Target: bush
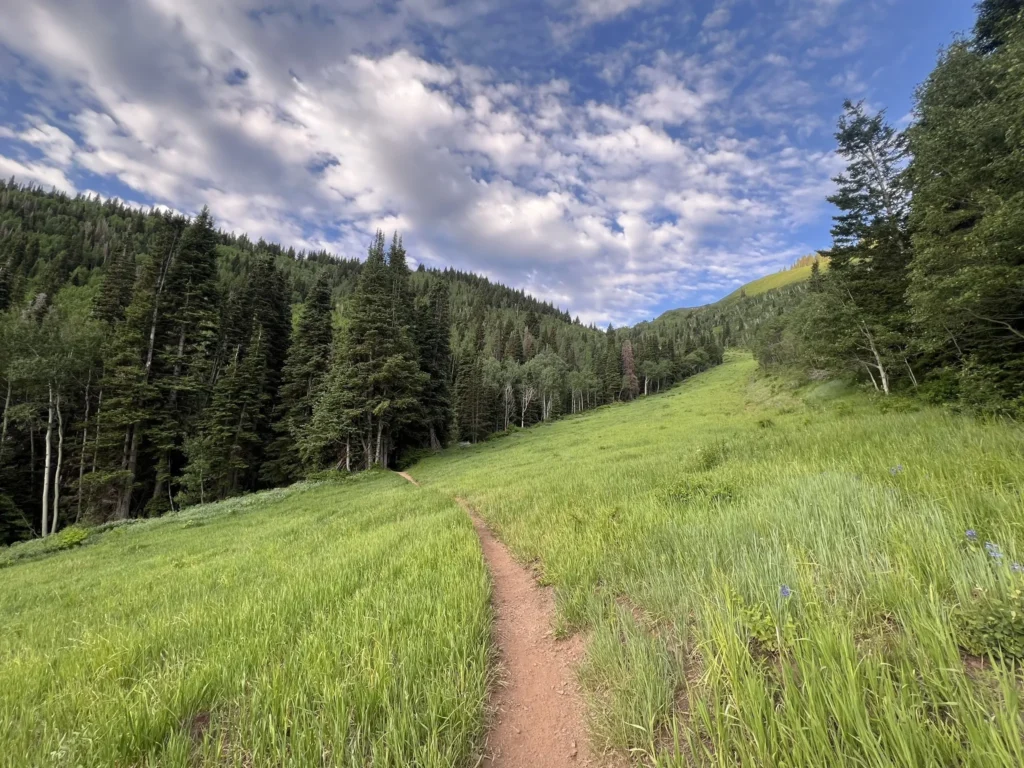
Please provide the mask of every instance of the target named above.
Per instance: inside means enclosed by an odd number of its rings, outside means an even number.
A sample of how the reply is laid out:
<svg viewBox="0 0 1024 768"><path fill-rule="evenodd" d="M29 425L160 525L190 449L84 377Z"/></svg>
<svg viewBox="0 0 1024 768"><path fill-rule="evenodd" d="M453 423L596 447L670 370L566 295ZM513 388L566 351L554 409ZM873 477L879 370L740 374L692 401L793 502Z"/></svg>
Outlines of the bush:
<svg viewBox="0 0 1024 768"><path fill-rule="evenodd" d="M736 494L732 485L722 479L707 475L694 475L682 478L669 492L669 498L674 501L685 503L714 502L727 502L732 500Z"/></svg>
<svg viewBox="0 0 1024 768"><path fill-rule="evenodd" d="M978 587L972 593L970 602L961 604L957 621L961 646L971 654L979 656L993 656L1017 659L1024 659L1024 590L1018 587L1005 591Z"/></svg>

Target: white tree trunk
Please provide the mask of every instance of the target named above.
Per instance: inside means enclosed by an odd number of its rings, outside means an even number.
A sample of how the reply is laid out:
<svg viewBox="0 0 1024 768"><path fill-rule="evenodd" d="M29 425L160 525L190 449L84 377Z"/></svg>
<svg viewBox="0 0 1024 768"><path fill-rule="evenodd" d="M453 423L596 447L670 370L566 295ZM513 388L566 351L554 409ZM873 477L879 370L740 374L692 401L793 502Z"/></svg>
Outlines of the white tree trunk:
<svg viewBox="0 0 1024 768"><path fill-rule="evenodd" d="M3 454L7 436L9 420L9 411L12 389L12 385L9 379L7 384L2 423L2 430L0 430L0 466L3 466Z"/></svg>
<svg viewBox="0 0 1024 768"><path fill-rule="evenodd" d="M862 324L862 332L864 333L875 361L875 367L878 371L882 384L882 389L885 395L890 395L890 390L888 376L873 337L866 325Z"/></svg>
<svg viewBox="0 0 1024 768"><path fill-rule="evenodd" d="M41 533L44 537L48 535L49 526L50 481L52 457L52 437L54 414L52 385L48 385L48 416L47 429L45 437L45 449L44 472L42 499L42 520Z"/></svg>
<svg viewBox="0 0 1024 768"><path fill-rule="evenodd" d="M60 393L58 392L56 399L56 413L58 425L57 456L54 477L53 502L53 508L51 526L51 533L56 533L57 529L59 512L61 479L63 459L64 428L60 400Z"/></svg>

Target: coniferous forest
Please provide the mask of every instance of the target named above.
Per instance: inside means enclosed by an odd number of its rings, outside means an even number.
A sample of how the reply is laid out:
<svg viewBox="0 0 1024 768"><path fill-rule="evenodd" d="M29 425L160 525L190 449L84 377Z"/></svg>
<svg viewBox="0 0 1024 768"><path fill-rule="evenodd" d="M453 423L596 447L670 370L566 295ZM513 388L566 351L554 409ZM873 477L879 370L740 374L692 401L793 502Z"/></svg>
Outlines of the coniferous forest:
<svg viewBox="0 0 1024 768"><path fill-rule="evenodd" d="M848 164L830 201L838 210L832 231L833 247L821 253L830 258L830 270L812 274L807 295L795 311L778 315L760 329L754 349L764 367L795 366L824 374L851 373L862 377L881 393L912 392L935 402L952 403L976 411L1020 416L1024 409L1024 76L1024 4L1018 0L984 0L972 35L952 43L917 93L913 124L902 133L863 105L847 102L836 135L839 153Z"/></svg>
<svg viewBox="0 0 1024 768"><path fill-rule="evenodd" d="M342 259L326 253L301 253L217 231L212 214L205 210L193 219L10 183L0 186L0 377L3 411L0 444L0 543L56 532L69 524L125 520L292 482L320 470L395 466L422 451L490 436L658 390L719 362L728 339L714 318L698 316L675 326L600 331L582 325L552 306L477 276L450 270L410 270L400 236L375 235L365 259Z"/></svg>

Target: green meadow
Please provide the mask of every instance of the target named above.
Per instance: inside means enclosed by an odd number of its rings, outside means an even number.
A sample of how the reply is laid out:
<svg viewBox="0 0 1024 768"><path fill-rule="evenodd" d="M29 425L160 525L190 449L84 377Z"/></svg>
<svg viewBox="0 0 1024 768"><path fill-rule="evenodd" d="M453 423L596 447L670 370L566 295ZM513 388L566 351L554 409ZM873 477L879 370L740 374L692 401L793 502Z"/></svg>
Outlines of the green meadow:
<svg viewBox="0 0 1024 768"><path fill-rule="evenodd" d="M474 531L459 507L436 493L417 491L396 476L373 474L342 483L293 488L226 502L108 532L75 550L0 569L0 765L9 766L442 766L468 764L482 731L489 658L489 586Z"/></svg>
<svg viewBox="0 0 1024 768"><path fill-rule="evenodd" d="M747 354L731 353L724 364L666 393L434 455L409 469L423 488L378 473L242 498L94 535L76 549L0 567L0 763L7 765L291 765L472 766L483 734L491 657L488 579L472 528L452 497L466 497L519 558L555 588L559 634L585 633L587 654L579 670L597 746L657 766L1004 766L1024 764L1019 660L1024 654L1024 501L1024 432L1018 424L979 421L897 398L882 401L833 381L802 388L761 375Z"/></svg>
<svg viewBox="0 0 1024 768"><path fill-rule="evenodd" d="M1013 566L1024 554L1024 430L1004 423L982 423L905 401L880 402L833 382L799 390L761 376L748 356L733 353L725 364L659 396L519 433L500 441L431 458L411 471L426 487L467 497L523 561L535 562L545 581L555 586L562 633L588 632L590 651L580 674L590 699L591 725L600 745L658 765L787 766L1004 766L1024 764L1019 671L1012 659L1024 656L1024 577Z"/></svg>

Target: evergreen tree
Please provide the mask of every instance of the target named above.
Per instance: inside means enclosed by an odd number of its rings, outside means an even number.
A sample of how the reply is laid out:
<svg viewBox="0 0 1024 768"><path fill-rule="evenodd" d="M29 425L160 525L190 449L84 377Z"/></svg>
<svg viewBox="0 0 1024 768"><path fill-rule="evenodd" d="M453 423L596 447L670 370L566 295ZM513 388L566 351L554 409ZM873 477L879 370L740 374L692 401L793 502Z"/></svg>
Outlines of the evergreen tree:
<svg viewBox="0 0 1024 768"><path fill-rule="evenodd" d="M130 232L125 238L120 248L116 248L111 255L109 264L105 273L101 290L97 295L94 306L94 316L103 323L111 324L123 320L125 311L132 297L136 274L135 252Z"/></svg>
<svg viewBox="0 0 1024 768"><path fill-rule="evenodd" d="M523 349L519 333L514 328L508 335L502 360L514 363L520 363L524 362L524 358Z"/></svg>
<svg viewBox="0 0 1024 768"><path fill-rule="evenodd" d="M238 493L243 487L245 473L253 464L260 438L258 429L266 395L267 351L263 343L263 328L257 323L248 345L235 347L232 360L214 387L211 402L204 412L197 432L186 439L185 452L188 461L181 479L182 491L177 495L180 503L201 503L224 498Z"/></svg>
<svg viewBox="0 0 1024 768"><path fill-rule="evenodd" d="M292 339L283 371L278 403L274 411L274 441L268 452L269 460L261 469L262 479L269 484L282 484L296 481L301 473L302 463L298 447L302 434L310 420L328 367L332 342L332 291L327 272L321 272L301 311Z"/></svg>
<svg viewBox="0 0 1024 768"><path fill-rule="evenodd" d="M1000 46L991 45L991 37L980 37L976 48L968 40L952 45L917 95L916 124L908 131L914 158L909 172L913 193L912 225L915 254L909 291L920 342L931 357L940 396L949 396L951 387L965 402L990 410L1015 409L1014 403L1024 403L1024 217L1024 163L1019 138L1024 130L1024 88L1020 74L1024 67L1024 17L1012 14L990 28L999 30ZM993 14L998 3L985 3L978 23L981 36L986 7Z"/></svg>
<svg viewBox="0 0 1024 768"><path fill-rule="evenodd" d="M432 449L440 449L447 442L452 416L452 409L449 386L450 350L450 333L451 321L449 305L449 288L444 282L432 281L425 296L417 304L417 319L415 327L421 372L425 375L424 387L420 397L422 425L426 430L429 444Z"/></svg>
<svg viewBox="0 0 1024 768"><path fill-rule="evenodd" d="M902 172L907 153L905 138L885 122L884 112L869 116L862 104L846 101L836 135L839 153L848 163L846 171L835 179L839 190L828 199L840 210L832 228L833 246L827 254L831 261L828 281L838 304L843 307L842 318L837 325L837 346L842 348L874 378L876 373L882 390L889 394L896 362L911 366L906 352L909 309L905 299L911 250L906 223L909 206L909 196L903 182Z"/></svg>
<svg viewBox="0 0 1024 768"><path fill-rule="evenodd" d="M602 371L603 402L610 403L618 399L622 385L621 354L613 327L610 324L607 330Z"/></svg>
<svg viewBox="0 0 1024 768"><path fill-rule="evenodd" d="M338 445L344 436L333 431L337 423L350 424L359 441L365 467L387 466L394 447L393 438L396 432L408 426L419 410L418 396L422 390L425 377L420 371L413 343L393 303L402 290L395 287L397 277L385 260L383 234L378 232L361 273L356 290L347 306L347 327L343 346L335 361L330 388L319 401L311 428L313 432L307 439L312 445ZM326 408L341 408L342 414L325 414Z"/></svg>
<svg viewBox="0 0 1024 768"><path fill-rule="evenodd" d="M637 395L639 391L639 384L637 376L632 343L628 338L622 343L621 356L622 378L621 387L621 391L625 393L627 399L634 399Z"/></svg>

